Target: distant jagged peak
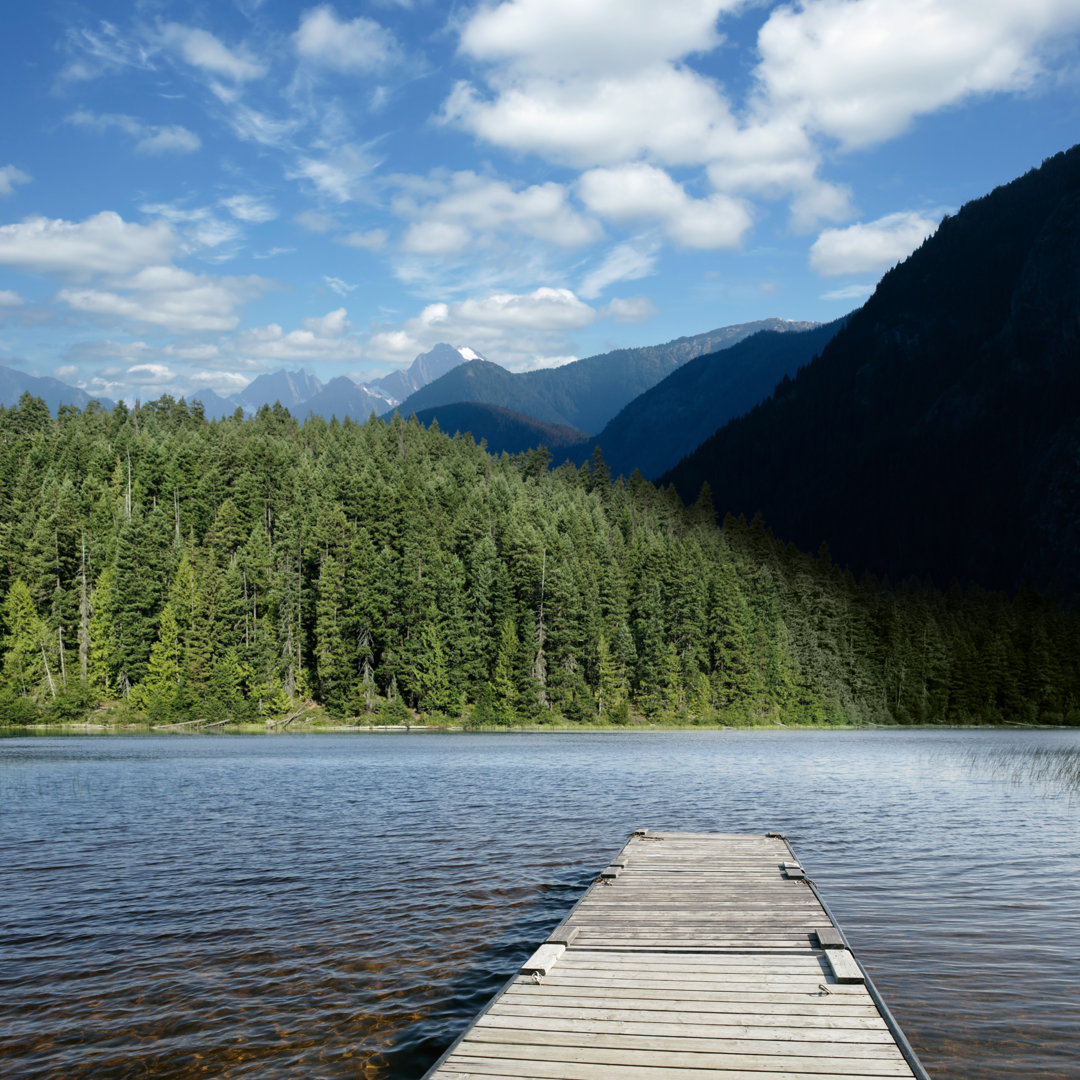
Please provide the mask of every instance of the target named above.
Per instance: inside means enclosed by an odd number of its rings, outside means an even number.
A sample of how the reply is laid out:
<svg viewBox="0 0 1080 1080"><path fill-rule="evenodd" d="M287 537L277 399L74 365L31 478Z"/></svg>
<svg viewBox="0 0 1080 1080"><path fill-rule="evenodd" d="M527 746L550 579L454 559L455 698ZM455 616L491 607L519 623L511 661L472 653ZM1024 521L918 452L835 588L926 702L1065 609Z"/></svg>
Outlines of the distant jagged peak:
<svg viewBox="0 0 1080 1080"><path fill-rule="evenodd" d="M486 360L484 356L468 346L457 346L456 350L465 361L480 360Z"/></svg>

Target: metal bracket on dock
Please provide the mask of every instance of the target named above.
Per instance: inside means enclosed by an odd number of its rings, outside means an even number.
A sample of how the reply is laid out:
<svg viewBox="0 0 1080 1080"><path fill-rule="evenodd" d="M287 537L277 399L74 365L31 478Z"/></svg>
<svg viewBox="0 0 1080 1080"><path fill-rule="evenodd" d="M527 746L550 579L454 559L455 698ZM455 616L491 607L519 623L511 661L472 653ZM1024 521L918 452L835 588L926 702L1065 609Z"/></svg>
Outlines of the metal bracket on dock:
<svg viewBox="0 0 1080 1080"><path fill-rule="evenodd" d="M806 878L803 868L797 863L786 862L781 865L783 870L787 878L797 880Z"/></svg>

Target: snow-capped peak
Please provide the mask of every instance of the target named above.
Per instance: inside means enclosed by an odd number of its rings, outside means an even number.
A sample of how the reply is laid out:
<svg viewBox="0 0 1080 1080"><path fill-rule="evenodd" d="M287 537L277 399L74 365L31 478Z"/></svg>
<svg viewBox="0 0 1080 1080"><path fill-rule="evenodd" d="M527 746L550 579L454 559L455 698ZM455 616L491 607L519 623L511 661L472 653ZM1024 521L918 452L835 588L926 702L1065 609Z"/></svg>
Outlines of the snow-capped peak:
<svg viewBox="0 0 1080 1080"><path fill-rule="evenodd" d="M467 361L476 360L483 360L482 356L467 346L459 346L455 349L463 359Z"/></svg>

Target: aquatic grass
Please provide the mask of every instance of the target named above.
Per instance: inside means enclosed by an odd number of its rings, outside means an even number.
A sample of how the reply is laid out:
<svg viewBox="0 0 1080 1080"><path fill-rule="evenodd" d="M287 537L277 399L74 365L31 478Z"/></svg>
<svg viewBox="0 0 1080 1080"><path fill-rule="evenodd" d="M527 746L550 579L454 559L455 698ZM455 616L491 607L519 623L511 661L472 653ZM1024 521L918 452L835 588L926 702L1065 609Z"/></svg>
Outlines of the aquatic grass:
<svg viewBox="0 0 1080 1080"><path fill-rule="evenodd" d="M996 779L1008 779L1015 783L1062 790L1072 793L1080 793L1080 746L1051 747L1029 744L1015 748L973 751L967 763L974 769L987 769Z"/></svg>

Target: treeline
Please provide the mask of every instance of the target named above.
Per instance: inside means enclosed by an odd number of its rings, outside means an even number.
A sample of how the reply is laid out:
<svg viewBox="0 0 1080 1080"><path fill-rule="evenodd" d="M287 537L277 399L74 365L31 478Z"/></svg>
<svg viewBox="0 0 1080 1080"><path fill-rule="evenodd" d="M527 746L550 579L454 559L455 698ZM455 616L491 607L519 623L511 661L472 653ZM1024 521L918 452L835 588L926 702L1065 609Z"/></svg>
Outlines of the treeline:
<svg viewBox="0 0 1080 1080"><path fill-rule="evenodd" d="M637 716L693 722L1077 722L1080 718L1080 619L1030 592L1015 597L855 581L821 553L812 557L776 540L761 523L729 519L718 529L707 489L692 507L639 478L612 480L602 460L553 468L546 450L494 458L472 442L408 420L299 423L278 405L249 418L208 422L200 408L166 398L133 409L61 408L55 419L41 400L25 396L16 408L0 409L0 721L73 719L99 707L154 720L272 720L313 698L333 716L394 721L419 713L477 724L626 722Z"/></svg>

